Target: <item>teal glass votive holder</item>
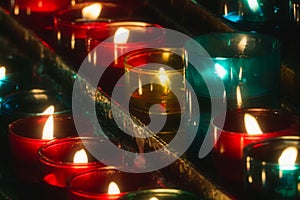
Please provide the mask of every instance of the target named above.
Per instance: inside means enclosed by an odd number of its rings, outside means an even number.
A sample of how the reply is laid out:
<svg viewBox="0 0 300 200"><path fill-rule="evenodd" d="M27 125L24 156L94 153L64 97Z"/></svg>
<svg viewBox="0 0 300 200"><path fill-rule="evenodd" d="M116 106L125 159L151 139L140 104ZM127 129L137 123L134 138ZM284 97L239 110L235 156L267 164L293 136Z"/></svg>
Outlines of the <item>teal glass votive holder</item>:
<svg viewBox="0 0 300 200"><path fill-rule="evenodd" d="M255 194L256 198L279 199L299 199L300 197L300 157L298 156L300 148L300 136L283 136L262 141L248 145L244 150L245 184L245 188L249 195Z"/></svg>
<svg viewBox="0 0 300 200"><path fill-rule="evenodd" d="M198 61L203 69L197 69L202 72L200 75L194 67L189 63L186 72L187 79L193 88L198 98L199 103L209 108L209 99L217 99L223 101L227 101L227 108L230 109L242 108L259 107L276 108L280 107L279 99L280 77L280 45L277 39L264 34L236 32L230 33L218 33L201 35L187 42L185 46L188 52L188 60L192 57ZM213 80L216 79L222 79L225 90L223 96L215 97L209 94L206 84L204 80ZM195 42L204 48L209 55L202 55L203 51L196 52L200 49L194 46Z"/></svg>
<svg viewBox="0 0 300 200"><path fill-rule="evenodd" d="M263 0L239 0L239 11L238 11L240 15L242 20L248 22L258 24L267 24L265 23L281 24L284 22L288 22L290 13L290 2L288 1Z"/></svg>

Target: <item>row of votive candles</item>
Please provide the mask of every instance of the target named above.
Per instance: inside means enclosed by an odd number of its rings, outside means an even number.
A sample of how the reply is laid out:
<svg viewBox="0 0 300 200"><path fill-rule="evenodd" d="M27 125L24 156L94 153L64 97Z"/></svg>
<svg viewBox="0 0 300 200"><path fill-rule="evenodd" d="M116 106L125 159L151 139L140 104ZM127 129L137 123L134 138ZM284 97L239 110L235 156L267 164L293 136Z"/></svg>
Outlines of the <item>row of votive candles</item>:
<svg viewBox="0 0 300 200"><path fill-rule="evenodd" d="M104 188L108 188L109 183L117 183L122 191L121 195L112 195L117 198L129 191L139 190L152 189L161 187L161 175L157 172L142 174L127 173L122 171L122 167L127 166L138 167L123 155L113 155L109 152L100 161L88 150L98 148L101 152L109 148L103 135L94 132L93 127L88 119L83 116L81 122L86 129L85 137L79 137L71 115L57 115L52 116L48 114L43 116L32 116L19 119L11 123L9 127L10 153L15 173L20 180L27 183L42 183L45 190L50 189L56 195L66 195L67 184L71 184L69 188L73 198L88 199L90 194L93 198L101 198L108 194ZM244 182L250 191L255 191L254 195L270 195L283 198L298 197L298 187L299 161L298 157L299 143L299 118L291 113L280 110L260 109L246 109L232 110L226 113L226 120L222 121L224 115L218 115L212 121L210 133L216 143L212 152L214 166L221 177L226 181L242 184ZM13 108L14 104L22 102L28 105L36 104L37 108L46 106L45 97L51 99L51 94L40 91L32 91L9 97L10 101L3 100L2 109L7 116L21 114L26 115L25 111L19 110L15 111L8 108ZM174 192L180 196L190 194L183 191L173 191L169 189L165 191L161 189L159 193ZM66 112L68 108L62 109L61 102L52 101L61 112ZM74 185L66 180L74 176ZM54 132L48 122L52 120L54 124ZM39 100L33 100L33 96L42 96ZM153 194L159 200L159 194ZM116 144L120 149L123 144ZM116 168L103 166L117 166ZM125 182L130 179L130 183ZM150 192L158 192L155 190Z"/></svg>
<svg viewBox="0 0 300 200"><path fill-rule="evenodd" d="M158 171L146 173L134 173L135 166L131 159L126 159L126 155L121 154L117 155L113 154L109 151L109 144L104 134L94 130L93 126L86 116L82 116L80 122L85 128L84 132L79 135L73 118L70 114L70 108L67 99L60 94L42 90L33 90L29 91L16 93L5 98L1 103L2 117L7 120L1 124L3 127L8 124L8 139L9 145L7 149L3 148L1 152L3 158L9 158L2 161L7 162L11 162L11 165L7 163L0 165L9 165L3 167L12 167L13 175L18 183L15 193L16 192L22 195L23 190L28 190L24 194L32 193L31 198L41 198L50 199L54 198L65 199L151 199L198 199L197 195L179 189L167 188L163 175ZM105 152L105 156L101 160L93 153L96 152ZM133 170L129 172L121 169L126 167ZM115 144L118 148L122 148L122 144ZM5 143L7 141L2 138L1 142ZM31 185L37 190L32 190Z"/></svg>
<svg viewBox="0 0 300 200"><path fill-rule="evenodd" d="M164 137L179 130L173 125L178 123L183 112L181 106L184 105L187 124L186 134L188 135L190 129L200 126L196 135L201 138L199 142L203 141L207 134L214 140L213 155L214 164L221 176L229 180L240 182L244 180L247 174L247 184L256 188L255 177L251 173L253 159L247 155L244 161L244 149L247 145L270 137L275 138L279 136L298 135L298 119L290 113L284 113L280 110L264 109L242 109L259 107L274 108L279 108L280 57L279 52L279 44L277 40L268 36L255 33L228 33L203 35L185 42L183 49L142 49L129 54L125 58L117 59L121 54L135 49L134 45L128 43L128 33L134 33L134 31L126 29L127 22L109 23L103 26L103 30L94 34L101 39L92 46L93 40L86 40L86 31L90 29L93 21L99 18L89 19L92 14L82 15L92 7L86 5L82 7L78 5L69 10L60 12L61 17L71 17L71 23L74 18L67 11L79 13L79 17L74 19L83 23L83 27L76 23L72 26L66 21L56 18L57 36L59 40L66 36L70 39L68 43L72 49L75 39L84 38L84 43L88 42L88 50L92 53L83 55L87 57L84 62L85 66L91 66L86 75L90 75L96 72L97 66L109 64L105 57L112 57L113 65L110 69L117 69L105 76L102 87L109 87L106 92L112 95L113 86L106 86L111 84L112 75L119 74L116 80L126 71L124 82L120 82L124 93L132 97L131 108L133 113L145 123L149 123L148 113L150 108L152 114L160 115L167 114L169 118L161 132ZM271 184L275 174L269 175L264 167L259 177L262 191L267 187L271 191L276 190L274 194L291 196L298 195L298 189L295 185L295 177L279 183L283 186L265 186ZM109 26L120 27L120 36L126 35L126 41L105 43L94 48L110 34L106 35ZM211 106L217 105L226 105L230 111L216 116L211 116ZM164 45L166 40L165 30L154 36L152 42ZM255 165L269 166L269 161L276 169L281 168L276 159L270 160L260 157L261 163ZM145 27L149 24L134 22L132 26ZM198 105L200 108L201 120L195 116L199 114L195 110ZM155 62L160 65L144 67L146 64ZM186 79L194 90L186 89ZM292 166L296 166L291 173L297 174L296 160ZM223 84L219 89L216 85L220 79ZM111 52L102 57L97 57L106 51ZM123 95L117 95L116 98L122 102ZM279 169L278 178L285 177ZM257 120L259 125L247 124ZM271 154L276 152L276 148L271 148ZM196 99L190 98L195 91ZM246 165L247 172L245 176L243 169ZM293 187L288 186L293 178ZM99 8L99 4L93 4L94 8ZM164 65L172 66L171 71ZM172 93L174 89L179 89L177 93ZM158 103L160 107L150 107ZM247 126L254 128L254 130L248 130ZM115 27L112 32L116 34L117 30ZM282 139L281 143L286 144L285 139ZM215 118L210 125L211 117ZM147 35L139 35L142 39ZM144 44L140 48L148 47ZM284 190L285 183L288 189ZM156 25L148 25L158 28ZM255 170L260 168L255 166Z"/></svg>
<svg viewBox="0 0 300 200"><path fill-rule="evenodd" d="M123 155L112 155L108 152L100 161L88 150L100 148L99 152L109 148L103 135L94 132L93 127L88 119L83 116L81 121L86 128L85 137L79 137L71 115L51 115L47 114L42 116L35 116L27 117L16 120L10 124L9 129L10 153L14 171L21 181L27 183L42 183L45 190L55 191L54 195L71 195L70 198L86 199L93 198L107 198L108 185L118 184L122 194L111 195L111 199L118 198L128 192L138 190L149 198L154 191L153 198L162 199L159 195L168 196L165 192L172 196L188 197L184 195L191 195L190 199L195 197L187 192L171 189L163 190L150 190L148 195L145 189L157 189L165 185L161 183L161 174L157 172L138 174L123 172L122 167L127 166L138 167ZM214 118L211 125L211 134L216 144L212 152L214 166L221 177L228 181L232 181L240 184L245 183L249 191L255 191L254 195L262 195L286 198L299 197L298 189L299 161L298 157L299 145L299 118L291 113L280 110L260 109L241 109L229 111L226 115L226 120L222 121L223 115L219 115ZM11 102L3 101L7 105L1 108L8 115L10 105L26 96L43 96L50 95L40 91L36 91L31 94L24 94L14 97L10 97ZM69 183L70 193L64 193ZM53 129L48 125L52 120ZM116 144L120 149L123 144ZM47 103L43 102L39 105L43 106ZM16 113L22 113L19 109ZM138 194L127 194L134 196ZM33 103L38 104L39 100ZM67 181L72 177L72 181ZM125 182L130 179L130 183ZM12 98L20 98L15 100Z"/></svg>

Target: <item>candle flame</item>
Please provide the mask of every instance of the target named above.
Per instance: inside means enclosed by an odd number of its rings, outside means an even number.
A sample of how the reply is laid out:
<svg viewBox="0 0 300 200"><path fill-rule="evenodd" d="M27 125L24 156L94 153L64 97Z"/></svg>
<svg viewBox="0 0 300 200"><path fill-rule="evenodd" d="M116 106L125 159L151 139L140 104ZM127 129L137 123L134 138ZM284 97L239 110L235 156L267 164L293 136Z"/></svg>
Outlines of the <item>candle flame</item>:
<svg viewBox="0 0 300 200"><path fill-rule="evenodd" d="M53 114L55 109L53 105L50 105L49 107L44 110L42 114L43 114L47 115L48 113L48 115Z"/></svg>
<svg viewBox="0 0 300 200"><path fill-rule="evenodd" d="M41 0L39 1L38 2L38 7L41 7L39 8L43 7L43 2Z"/></svg>
<svg viewBox="0 0 300 200"><path fill-rule="evenodd" d="M123 27L119 27L115 33L114 38L114 43L117 44L123 44L127 42L129 37L130 33L129 29Z"/></svg>
<svg viewBox="0 0 300 200"><path fill-rule="evenodd" d="M297 158L298 154L298 149L295 147L288 147L284 149L279 158L278 161L280 169L291 170L295 168L295 162Z"/></svg>
<svg viewBox="0 0 300 200"><path fill-rule="evenodd" d="M53 115L50 115L47 120L44 126L43 130L42 139L46 139L49 140L53 139L53 128L54 130L53 126L54 122Z"/></svg>
<svg viewBox="0 0 300 200"><path fill-rule="evenodd" d="M109 195L113 195L120 194L120 190L118 186L115 182L110 182L108 188L108 193Z"/></svg>
<svg viewBox="0 0 300 200"><path fill-rule="evenodd" d="M243 104L242 96L240 86L238 85L236 89L236 93L237 105L238 108L241 108Z"/></svg>
<svg viewBox="0 0 300 200"><path fill-rule="evenodd" d="M156 197L152 197L148 200L160 200Z"/></svg>
<svg viewBox="0 0 300 200"><path fill-rule="evenodd" d="M14 13L14 15L19 15L19 6L17 5L16 4L13 11Z"/></svg>
<svg viewBox="0 0 300 200"><path fill-rule="evenodd" d="M226 16L228 13L228 8L226 3L225 2L224 9L224 15Z"/></svg>
<svg viewBox="0 0 300 200"><path fill-rule="evenodd" d="M244 116L244 121L247 133L250 135L261 134L263 134L262 130L261 130L259 125L257 121L254 116L251 115L247 113Z"/></svg>
<svg viewBox="0 0 300 200"><path fill-rule="evenodd" d="M248 0L247 4L248 2L248 5L253 12L256 12L260 10L259 4L257 0Z"/></svg>
<svg viewBox="0 0 300 200"><path fill-rule="evenodd" d="M95 20L100 16L102 9L102 5L99 3L94 3L90 5L83 8L82 10L82 14L83 18L87 19L88 20Z"/></svg>
<svg viewBox="0 0 300 200"><path fill-rule="evenodd" d="M79 150L75 153L73 160L73 163L88 163L88 158L85 150L83 149Z"/></svg>
<svg viewBox="0 0 300 200"><path fill-rule="evenodd" d="M244 51L247 45L247 37L243 37L239 43L238 46L241 51Z"/></svg>
<svg viewBox="0 0 300 200"><path fill-rule="evenodd" d="M1 66L0 69L0 79L3 79L5 77L6 73L6 68L3 66Z"/></svg>

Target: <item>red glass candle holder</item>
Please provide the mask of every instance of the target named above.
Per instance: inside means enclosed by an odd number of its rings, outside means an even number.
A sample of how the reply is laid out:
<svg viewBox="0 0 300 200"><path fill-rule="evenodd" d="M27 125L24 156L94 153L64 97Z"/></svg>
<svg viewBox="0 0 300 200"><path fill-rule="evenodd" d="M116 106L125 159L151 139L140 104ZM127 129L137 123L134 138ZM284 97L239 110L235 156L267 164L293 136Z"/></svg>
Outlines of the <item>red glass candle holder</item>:
<svg viewBox="0 0 300 200"><path fill-rule="evenodd" d="M119 20L122 18L126 17L130 14L130 10L122 5L122 7L115 3L107 2L86 2L82 3L79 3L58 12L54 17L55 26L55 30L61 34L61 37L70 37L73 35L74 38L81 38L85 39L87 31L97 29L102 26L112 21ZM95 7L90 9L92 13L93 11L97 13L98 9L99 9L99 16L85 17L84 14L83 9L96 5ZM99 3L101 5L99 8Z"/></svg>
<svg viewBox="0 0 300 200"><path fill-rule="evenodd" d="M118 199L128 192L133 192L139 190L151 189L160 187L157 175L155 172L143 173L130 173L121 171L120 168L105 167L101 168L84 172L75 176L70 179L68 190L68 196L70 200L86 200L91 199L96 200L109 200ZM119 194L108 194L108 190L109 186L113 182L116 184L120 192Z"/></svg>
<svg viewBox="0 0 300 200"><path fill-rule="evenodd" d="M12 165L15 173L18 179L23 182L30 183L39 183L41 170L38 157L38 150L40 146L50 141L50 139L42 139L43 130L45 123L49 116L45 115L43 116L32 116L24 118L19 119L15 121L9 125L9 145L11 157ZM72 117L67 115L54 115L54 132L53 134L55 139L68 137L71 136L78 136L77 131Z"/></svg>
<svg viewBox="0 0 300 200"><path fill-rule="evenodd" d="M53 27L53 14L57 11L70 5L71 5L71 0L50 0L52 1L46 0L13 0L15 1L11 1L11 11L12 15L23 24L35 29L52 29Z"/></svg>
<svg viewBox="0 0 300 200"><path fill-rule="evenodd" d="M120 198L120 200L158 200L176 200L180 199L185 200L196 200L200 198L201 197L198 197L194 194L189 192L178 189L153 189L149 190L143 190L129 193Z"/></svg>
<svg viewBox="0 0 300 200"><path fill-rule="evenodd" d="M131 11L125 6L110 2L85 2L76 4L58 12L54 17L54 23L56 38L56 44L53 43L55 50L61 55L62 55L66 62L72 66L77 70L87 54L86 49L86 42L87 32L92 30L96 30L100 28L106 24L116 20L129 16Z"/></svg>
<svg viewBox="0 0 300 200"><path fill-rule="evenodd" d="M42 146L39 150L39 159L42 164L42 181L51 188L61 190L66 189L68 180L70 177L76 174L85 170L90 170L94 168L106 166L102 163L112 163L112 165L120 166L124 165L124 160L122 156L116 157L111 157L109 151L106 157L101 160L96 159L93 154L89 153L89 149L101 148L101 150L108 149L108 145L105 140L101 139L101 137L92 137L82 138L76 137L78 138L69 138L53 141L50 142ZM73 159L76 152L82 149L84 149L87 155L88 162L84 163L74 163Z"/></svg>
<svg viewBox="0 0 300 200"><path fill-rule="evenodd" d="M268 138L287 135L294 135L298 134L299 126L299 120L297 116L287 112L279 110L272 110L259 108L253 109L230 110L226 115L224 126L221 125L222 123L221 115L217 116L213 119L211 127L215 145L213 151L213 162L215 167L221 176L227 180L237 182L243 182L243 164L242 166L243 151L244 147L249 144L255 142ZM246 129L244 120L245 114L250 114L257 122L263 134L258 133L248 134ZM252 127L257 125L249 125ZM218 139L216 136L220 135Z"/></svg>
<svg viewBox="0 0 300 200"><path fill-rule="evenodd" d="M87 40L88 62L97 67L107 67L105 71L100 80L99 85L108 95L111 95L112 91L120 77L125 73L124 66L124 60L126 53L135 50L140 49L144 49L148 47L152 47L162 45L166 42L166 38L165 31L160 25L137 21L125 21L121 22L113 22L106 25L99 29L87 32ZM126 41L114 41L119 35L121 39L122 38L128 35ZM120 83L116 86L124 87L124 83ZM119 32L122 28L124 32Z"/></svg>

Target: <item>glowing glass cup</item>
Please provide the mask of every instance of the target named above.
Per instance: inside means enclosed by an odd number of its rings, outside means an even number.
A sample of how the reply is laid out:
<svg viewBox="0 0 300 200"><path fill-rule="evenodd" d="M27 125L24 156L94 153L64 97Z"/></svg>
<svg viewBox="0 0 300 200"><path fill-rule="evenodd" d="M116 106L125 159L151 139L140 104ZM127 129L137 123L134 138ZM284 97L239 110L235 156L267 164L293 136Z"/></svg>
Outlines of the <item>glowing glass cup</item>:
<svg viewBox="0 0 300 200"><path fill-rule="evenodd" d="M300 183L299 177L300 171L300 161L298 156L300 148L299 144L300 140L300 136L287 136L264 140L247 146L244 151L245 184L248 194L251 195L255 194L256 198L281 199L299 199L300 195L299 187Z"/></svg>

